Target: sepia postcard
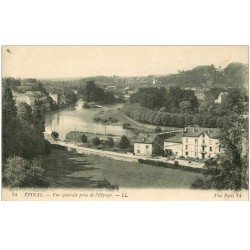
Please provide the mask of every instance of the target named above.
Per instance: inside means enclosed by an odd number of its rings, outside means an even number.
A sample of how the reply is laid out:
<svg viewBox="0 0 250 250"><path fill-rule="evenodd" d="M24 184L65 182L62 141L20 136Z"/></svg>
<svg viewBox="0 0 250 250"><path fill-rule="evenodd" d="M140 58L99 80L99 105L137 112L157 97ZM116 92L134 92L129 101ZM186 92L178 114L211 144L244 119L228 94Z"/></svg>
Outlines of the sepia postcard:
<svg viewBox="0 0 250 250"><path fill-rule="evenodd" d="M249 199L249 46L243 46L12 46L5 45L1 47L2 71L1 85L2 95L2 150L1 154L2 184L2 201L89 201L93 200L106 201L156 201L173 200L184 201L188 200L207 201L245 201Z"/></svg>

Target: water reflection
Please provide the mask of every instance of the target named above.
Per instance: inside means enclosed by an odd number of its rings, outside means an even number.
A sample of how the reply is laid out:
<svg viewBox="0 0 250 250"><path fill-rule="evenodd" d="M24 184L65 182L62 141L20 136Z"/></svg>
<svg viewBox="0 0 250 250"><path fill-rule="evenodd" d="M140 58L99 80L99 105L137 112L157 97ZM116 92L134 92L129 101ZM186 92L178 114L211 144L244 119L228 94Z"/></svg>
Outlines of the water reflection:
<svg viewBox="0 0 250 250"><path fill-rule="evenodd" d="M47 114L45 118L45 132L50 133L53 131L58 131L60 140L64 140L67 133L74 130L93 133L97 133L104 134L105 132L105 125L101 123L94 122L93 117L94 115L102 110L110 109L112 106L100 108L83 109L79 107L82 107L83 102L77 102L76 109L72 110L63 110L55 113ZM134 131L124 129L119 125L111 124L106 126L106 134L111 134L120 136L123 135L130 136L134 135ZM121 107L121 105L114 105L115 108Z"/></svg>

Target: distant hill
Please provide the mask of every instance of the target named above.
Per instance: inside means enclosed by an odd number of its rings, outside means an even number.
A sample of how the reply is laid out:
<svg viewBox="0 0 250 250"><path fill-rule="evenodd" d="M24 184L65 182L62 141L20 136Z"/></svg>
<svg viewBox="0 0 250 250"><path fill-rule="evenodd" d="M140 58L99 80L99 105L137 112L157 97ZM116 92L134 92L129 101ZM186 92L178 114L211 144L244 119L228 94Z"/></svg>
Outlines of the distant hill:
<svg viewBox="0 0 250 250"><path fill-rule="evenodd" d="M244 64L240 63L230 63L225 69L217 68L213 65L207 66L198 66L191 70L183 71L179 71L178 74L172 74L165 76L157 78L157 86L166 86L168 85L173 86L183 87L181 88L190 87L202 88L219 87L225 88L232 87L242 87L247 88L248 84L248 66Z"/></svg>

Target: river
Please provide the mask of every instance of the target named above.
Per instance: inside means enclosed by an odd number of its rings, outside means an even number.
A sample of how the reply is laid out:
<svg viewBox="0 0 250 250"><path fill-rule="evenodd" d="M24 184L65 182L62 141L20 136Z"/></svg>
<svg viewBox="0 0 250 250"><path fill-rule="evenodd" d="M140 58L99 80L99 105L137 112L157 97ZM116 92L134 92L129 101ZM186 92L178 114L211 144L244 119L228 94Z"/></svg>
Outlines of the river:
<svg viewBox="0 0 250 250"><path fill-rule="evenodd" d="M53 131L58 131L60 140L64 140L67 133L74 130L79 131L92 133L96 133L105 134L105 125L101 123L98 123L93 120L93 116L98 113L102 110L105 110L117 108L121 108L123 104L109 105L99 108L82 109L82 102L79 100L75 108L76 109L68 109L59 111L54 113L50 113L46 114L45 119L45 132L50 133ZM111 134L120 136L125 135L130 137L136 134L131 130L123 129L121 125L117 125L115 123L106 125L106 134Z"/></svg>

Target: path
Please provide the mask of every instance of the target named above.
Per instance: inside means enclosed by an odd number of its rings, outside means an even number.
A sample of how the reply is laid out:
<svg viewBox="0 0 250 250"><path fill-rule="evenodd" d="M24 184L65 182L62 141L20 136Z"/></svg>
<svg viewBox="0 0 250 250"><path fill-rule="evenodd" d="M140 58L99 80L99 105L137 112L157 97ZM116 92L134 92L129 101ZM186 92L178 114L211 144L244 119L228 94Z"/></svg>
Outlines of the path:
<svg viewBox="0 0 250 250"><path fill-rule="evenodd" d="M128 154L115 152L96 149L86 147L82 146L79 146L73 143L69 143L58 140L58 141L54 140L52 136L49 134L45 133L45 139L51 143L51 144L58 145L68 148L69 150L74 149L80 154L96 155L109 158L116 160L135 162L138 162L139 159L144 160L149 160L157 162L162 162L174 164L176 162L173 160L168 160L168 158L164 157L141 156L140 156L130 153L126 153ZM179 165L195 168L202 168L204 167L204 163L196 162L192 162L185 160L178 160Z"/></svg>

